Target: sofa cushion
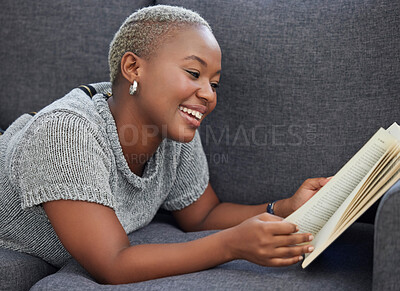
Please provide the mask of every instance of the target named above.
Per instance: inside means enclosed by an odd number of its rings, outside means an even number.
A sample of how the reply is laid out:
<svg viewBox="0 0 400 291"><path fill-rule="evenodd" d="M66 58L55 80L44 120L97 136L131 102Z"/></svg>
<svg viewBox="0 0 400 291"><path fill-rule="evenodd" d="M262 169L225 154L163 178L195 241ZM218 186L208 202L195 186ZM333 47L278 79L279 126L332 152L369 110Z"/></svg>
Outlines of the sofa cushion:
<svg viewBox="0 0 400 291"><path fill-rule="evenodd" d="M378 209L375 225L374 238L374 252L373 284L373 290L394 290L399 289L398 275L400 274L400 267L399 263L400 255L400 214L400 179L383 197Z"/></svg>
<svg viewBox="0 0 400 291"><path fill-rule="evenodd" d="M103 1L90 0L82 2L78 0L40 1L34 3L23 0L4 0L1 4L0 17L2 21L0 28L0 37L2 41L0 48L0 78L3 89L0 93L0 128L6 129L10 123L23 113L39 110L53 101L61 97L77 86L90 83L109 80L108 65L107 59L109 46L114 34L125 19L137 9L152 4L152 0L125 0L119 1L115 0Z"/></svg>
<svg viewBox="0 0 400 291"><path fill-rule="evenodd" d="M0 248L0 290L11 290L15 291L22 290L28 290L31 286L44 277L57 271L57 269L39 258L15 251L7 250L9 249Z"/></svg>
<svg viewBox="0 0 400 291"><path fill-rule="evenodd" d="M184 0L160 0L155 3L179 5L196 10L208 20L222 49L222 73L217 106L213 113L205 119L200 129L205 150L209 159L211 185L222 200L246 203L260 203L292 195L306 178L334 175L380 127L388 127L395 121L400 122L400 81L400 52L398 48L400 41L400 2L389 0L350 0L342 1L320 0L295 1L279 0L232 0L210 1Z"/></svg>
<svg viewBox="0 0 400 291"><path fill-rule="evenodd" d="M348 230L306 269L302 269L300 264L282 268L274 268L264 267L242 260L233 261L205 271L147 281L138 283L113 286L98 284L73 258L58 272L43 279L33 286L32 291L47 290L159 290L292 290L339 290L370 290L372 282L372 264L373 228L371 224L356 223ZM187 233L182 232L168 219L159 216L148 226L129 235L132 244L151 243L162 243L183 242L203 237L215 231L210 231Z"/></svg>

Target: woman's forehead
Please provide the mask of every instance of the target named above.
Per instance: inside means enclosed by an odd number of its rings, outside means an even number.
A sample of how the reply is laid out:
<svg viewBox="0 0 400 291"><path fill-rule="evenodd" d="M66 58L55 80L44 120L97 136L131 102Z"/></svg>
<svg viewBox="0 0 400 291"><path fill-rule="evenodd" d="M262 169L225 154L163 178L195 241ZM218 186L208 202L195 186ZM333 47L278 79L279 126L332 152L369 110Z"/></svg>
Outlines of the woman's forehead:
<svg viewBox="0 0 400 291"><path fill-rule="evenodd" d="M160 57L165 56L171 57L174 56L179 59L194 60L198 57L202 60L210 58L215 62L216 60L221 59L221 52L217 41L211 31L207 28L203 26L197 26L178 30L173 33L160 45L158 54Z"/></svg>

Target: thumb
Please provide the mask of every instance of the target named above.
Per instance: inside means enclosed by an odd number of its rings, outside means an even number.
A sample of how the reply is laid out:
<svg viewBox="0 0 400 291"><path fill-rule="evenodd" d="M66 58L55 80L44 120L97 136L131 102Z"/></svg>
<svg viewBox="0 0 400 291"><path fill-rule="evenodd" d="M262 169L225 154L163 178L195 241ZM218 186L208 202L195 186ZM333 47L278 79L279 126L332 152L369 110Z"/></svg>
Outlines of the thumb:
<svg viewBox="0 0 400 291"><path fill-rule="evenodd" d="M329 182L330 178L327 178L321 177L319 178L315 178L307 179L303 185L302 186L304 185L304 188L311 190L317 190L319 189Z"/></svg>
<svg viewBox="0 0 400 291"><path fill-rule="evenodd" d="M320 181L320 183L321 187L327 184L333 177L333 176L326 178L322 178L325 180Z"/></svg>

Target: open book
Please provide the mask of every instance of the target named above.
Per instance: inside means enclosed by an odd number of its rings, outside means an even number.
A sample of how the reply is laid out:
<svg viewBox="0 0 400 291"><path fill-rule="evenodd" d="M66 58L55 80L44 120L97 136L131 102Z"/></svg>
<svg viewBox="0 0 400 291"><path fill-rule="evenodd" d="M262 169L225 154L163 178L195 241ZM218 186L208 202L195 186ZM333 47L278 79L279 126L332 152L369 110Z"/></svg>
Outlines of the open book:
<svg viewBox="0 0 400 291"><path fill-rule="evenodd" d="M400 126L395 123L386 130L382 128L378 130L374 136L341 168L339 172L306 203L284 220L297 224L301 232L314 234L314 239L311 243L314 247L314 251L306 256L302 264L304 269L370 207L400 178Z"/></svg>

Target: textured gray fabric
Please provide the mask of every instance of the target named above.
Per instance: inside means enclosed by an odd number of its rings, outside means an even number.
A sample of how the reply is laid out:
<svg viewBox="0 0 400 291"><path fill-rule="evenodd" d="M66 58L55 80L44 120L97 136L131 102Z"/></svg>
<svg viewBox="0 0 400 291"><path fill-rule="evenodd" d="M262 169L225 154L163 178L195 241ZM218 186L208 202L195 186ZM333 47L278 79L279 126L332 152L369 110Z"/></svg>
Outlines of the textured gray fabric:
<svg viewBox="0 0 400 291"><path fill-rule="evenodd" d="M241 260L231 262L205 271L159 279L132 284L127 284L115 286L97 284L93 279L76 261L72 260L58 272L39 281L32 289L33 291L44 290L321 290L322 286L324 290L370 290L372 281L371 274L372 249L373 245L373 225L357 223L324 252L309 268L303 269L298 265L282 268L271 268L263 267ZM183 233L174 226L158 217L155 221L148 226L133 233L129 236L132 244L145 243L174 242L181 242L199 238L212 232Z"/></svg>
<svg viewBox="0 0 400 291"><path fill-rule="evenodd" d="M10 291L29 290L30 287L40 279L57 271L58 270L41 259L22 253L5 249L0 247L0 290L5 291Z"/></svg>
<svg viewBox="0 0 400 291"><path fill-rule="evenodd" d="M394 121L399 122L400 62L400 2L390 0L251 0L163 0L156 3L179 5L196 10L210 23L221 46L223 54L221 87L218 91L218 106L201 127L202 139L210 167L211 182L222 200L249 203L257 203L291 195L306 177L334 174L380 126L387 127ZM1 5L0 80L3 90L0 96L0 127L5 127L21 113L39 109L81 83L103 80L108 76L106 57L109 42L122 21L135 9L130 9L152 1L42 1L33 3L23 0L4 0ZM371 288L372 268L372 232L369 225L365 231L358 230L358 224L353 226L304 271L297 266L285 269L262 268L243 261L232 262L204 272L111 288L139 289L240 289L303 290L367 290ZM380 290L398 286L399 239L398 212L398 186L384 197L376 222L375 252L374 263L374 288ZM73 289L94 290L110 287L97 284L72 260L63 270L42 280L36 285L35 290ZM140 242L152 241L169 242L187 237L178 230L168 225L151 224L131 235ZM198 235L189 234L193 239Z"/></svg>
<svg viewBox="0 0 400 291"><path fill-rule="evenodd" d="M109 80L109 76L107 58L109 46L114 34L128 15L140 8L152 4L153 0L111 0L107 1L87 0L30 1L20 0L2 0L0 6L0 37L2 41L0 47L0 81L3 89L0 95L0 128L5 128L20 115L25 112L38 111L51 102L66 94L72 88L89 83Z"/></svg>
<svg viewBox="0 0 400 291"><path fill-rule="evenodd" d="M140 178L130 170L123 154L115 122L103 93L111 89L110 83L102 83L97 86L103 89L91 99L81 89L75 89L65 96L46 107L31 118L26 114L14 122L0 138L0 181L0 246L38 256L60 268L70 256L57 237L41 205L43 202L65 199L95 202L113 208L125 232L129 233L150 223L160 207L171 211L182 209L197 200L204 192L208 184L208 171L206 159L198 132L190 143L181 143L166 139L160 145L155 153L148 161Z"/></svg>
<svg viewBox="0 0 400 291"><path fill-rule="evenodd" d="M196 10L209 22L222 49L222 73L216 109L205 121L201 128L202 139L209 161L211 183L222 200L246 203L259 203L292 195L306 178L333 175L381 127L387 127L395 121L400 122L400 29L400 2L389 0L350 0L342 1L320 0L293 1L281 0L266 1L262 0L231 0L209 1L183 0L163 0L156 3L179 5Z"/></svg>
<svg viewBox="0 0 400 291"><path fill-rule="evenodd" d="M377 216L375 224L374 252L373 269L373 290L399 290L400 283L397 279L400 273L400 266L399 262L400 258L400 189L400 180L386 193L380 204L377 212Z"/></svg>

